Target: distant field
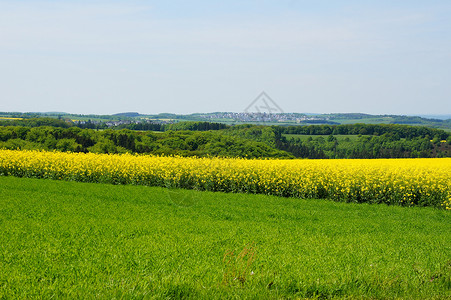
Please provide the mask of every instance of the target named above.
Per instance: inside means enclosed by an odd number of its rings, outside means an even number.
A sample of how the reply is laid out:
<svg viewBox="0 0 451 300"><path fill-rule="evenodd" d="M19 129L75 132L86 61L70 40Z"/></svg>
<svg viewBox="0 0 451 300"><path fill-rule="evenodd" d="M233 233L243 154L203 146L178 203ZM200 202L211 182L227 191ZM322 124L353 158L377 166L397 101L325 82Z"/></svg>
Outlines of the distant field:
<svg viewBox="0 0 451 300"><path fill-rule="evenodd" d="M384 118L378 117L374 117L376 118L372 118L352 119L333 119L333 121L342 124L354 124L358 123L371 124L388 124L392 123L395 119L392 117L382 117Z"/></svg>
<svg viewBox="0 0 451 300"><path fill-rule="evenodd" d="M23 118L19 118L9 117L0 117L0 120L23 120Z"/></svg>
<svg viewBox="0 0 451 300"><path fill-rule="evenodd" d="M120 186L9 177L0 176L0 299L59 298L145 298L168 299L192 298L267 299L291 298L442 299L451 297L451 212L432 208L410 208L380 205L348 204L325 201L282 198L259 195L213 193L140 186Z"/></svg>

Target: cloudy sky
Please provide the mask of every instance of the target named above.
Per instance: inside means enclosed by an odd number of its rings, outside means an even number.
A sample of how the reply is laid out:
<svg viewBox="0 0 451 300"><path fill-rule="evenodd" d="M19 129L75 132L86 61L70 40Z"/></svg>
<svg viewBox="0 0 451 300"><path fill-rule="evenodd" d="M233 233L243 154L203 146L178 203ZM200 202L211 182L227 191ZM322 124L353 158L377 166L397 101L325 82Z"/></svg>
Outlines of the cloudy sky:
<svg viewBox="0 0 451 300"><path fill-rule="evenodd" d="M79 0L0 0L0 111L61 111L75 113L109 114L130 111L151 114L165 112L182 113L228 111L241 112L264 90L286 112L310 112L314 113L357 112L376 114L451 114L451 0L349 0L197 1Z"/></svg>

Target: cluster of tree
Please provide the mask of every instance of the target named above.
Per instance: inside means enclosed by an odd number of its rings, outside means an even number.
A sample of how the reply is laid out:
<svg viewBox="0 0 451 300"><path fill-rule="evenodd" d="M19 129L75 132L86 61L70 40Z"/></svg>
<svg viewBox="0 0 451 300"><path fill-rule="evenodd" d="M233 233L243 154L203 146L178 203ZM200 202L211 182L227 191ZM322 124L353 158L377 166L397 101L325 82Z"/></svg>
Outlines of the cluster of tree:
<svg viewBox="0 0 451 300"><path fill-rule="evenodd" d="M326 137L320 136L314 137L310 136L308 139L292 138L287 140L284 136L277 140L277 148L292 153L295 157L316 158L407 158L430 157L451 157L451 140L446 142L436 139L432 141L426 137L418 137L403 139L391 134L385 134L381 136L361 136L356 139L351 140L350 138L338 139L332 135Z"/></svg>
<svg viewBox="0 0 451 300"><path fill-rule="evenodd" d="M154 127L152 123L137 123L117 125L114 129L97 130L80 128L58 119L36 118L38 119L27 119L27 126L0 126L0 148L15 149L37 149L82 152L109 153L121 153L125 152L190 156L256 157L345 158L393 158L416 157L451 157L451 135L442 130L418 126L396 125L372 125L368 124L293 126L292 127L243 125L228 126L220 123L196 122L182 122L174 124L157 124L161 127ZM22 120L16 120L16 125ZM38 126L43 124L52 126Z"/></svg>
<svg viewBox="0 0 451 300"><path fill-rule="evenodd" d="M150 122L138 122L140 123L121 124L113 126L108 127L105 123L103 123L91 129L109 129L107 128L114 129L125 129L137 131L164 131L165 129L165 124L156 123ZM77 125L77 127L84 128L89 128L91 127L86 127ZM99 128L99 127L103 127L104 128Z"/></svg>
<svg viewBox="0 0 451 300"><path fill-rule="evenodd" d="M170 124L165 124L164 129L165 130L169 130L176 131L180 130L199 131L220 130L229 128L230 126L227 125L223 123L202 122L190 121L184 121L186 122L181 122Z"/></svg>
<svg viewBox="0 0 451 300"><path fill-rule="evenodd" d="M276 130L282 134L316 135L374 135L378 136L386 134L391 134L396 135L400 138L428 137L433 137L437 136L441 139L447 139L450 134L443 130L421 126L414 126L394 124L344 124L342 125L320 125L300 126L276 127Z"/></svg>
<svg viewBox="0 0 451 300"><path fill-rule="evenodd" d="M148 121L125 123L109 126L106 122L94 123L88 120L87 122L82 123L78 122L74 123L74 126L85 129L126 129L138 131L178 131L183 130L196 131L200 131L219 130L228 128L229 126L225 124L221 123L217 123L194 121L188 121L173 123L165 124L156 122Z"/></svg>
<svg viewBox="0 0 451 300"><path fill-rule="evenodd" d="M9 126L0 128L0 149L36 149L78 152L111 153L139 153L160 155L203 156L242 157L254 158L265 157L292 158L291 154L273 147L265 143L223 134L219 131L168 131L159 133L151 132L140 132L123 129L118 131L110 129L99 131L88 129L81 129L77 127L65 128L44 126L36 127Z"/></svg>
<svg viewBox="0 0 451 300"><path fill-rule="evenodd" d="M277 127L272 127L260 125L250 125L246 124L244 125L236 125L231 127L227 130L223 131L223 134L233 136L249 140L252 140L265 143L274 148L276 144L276 132L274 128Z"/></svg>
<svg viewBox="0 0 451 300"><path fill-rule="evenodd" d="M90 120L84 121L70 121L59 119L44 117L39 118L33 118L9 120L9 119L0 120L0 126L15 126L34 127L47 126L67 128L72 127L78 127L84 129L95 129L99 130L110 129L126 129L138 131L166 131L170 130L175 131L183 130L196 131L203 131L227 129L231 126L221 123L217 123L198 121L189 121L167 124L145 121L127 123L123 123L116 125L108 125L108 122L95 122Z"/></svg>
<svg viewBox="0 0 451 300"><path fill-rule="evenodd" d="M0 120L0 126L18 126L31 127L50 126L55 127L68 128L72 126L71 124L63 120L54 118L43 117L41 118L37 118L15 119L4 119Z"/></svg>
<svg viewBox="0 0 451 300"><path fill-rule="evenodd" d="M326 125L286 127L278 126L263 126L241 125L232 127L223 133L229 135L265 143L270 146L290 153L295 157L316 159L335 158L390 158L423 157L451 157L451 136L442 130L420 127L416 127L401 125L376 125L356 124L350 125L330 126ZM295 137L286 139L284 133L303 135L308 135L308 138ZM340 134L340 138L334 137L333 132ZM341 138L342 135L349 135L350 137ZM357 136L351 140L351 136ZM443 142L446 138L448 142Z"/></svg>

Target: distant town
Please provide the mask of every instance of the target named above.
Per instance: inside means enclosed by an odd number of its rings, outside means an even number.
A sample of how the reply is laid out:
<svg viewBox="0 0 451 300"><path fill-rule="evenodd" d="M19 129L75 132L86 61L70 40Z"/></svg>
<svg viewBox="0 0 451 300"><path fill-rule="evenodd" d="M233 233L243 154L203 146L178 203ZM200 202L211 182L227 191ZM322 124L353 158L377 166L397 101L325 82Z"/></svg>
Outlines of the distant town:
<svg viewBox="0 0 451 300"><path fill-rule="evenodd" d="M446 118L438 116L431 117L425 116L387 115L373 115L361 113L310 114L308 113L279 113L257 112L221 112L188 114L184 115L171 113L149 114L143 114L136 112L127 112L110 115L93 115L73 114L62 112L29 112L25 113L17 112L0 112L0 121L36 118L55 118L87 128L106 128L131 125L133 124L150 125L160 125L171 124L186 121L222 123L230 125L247 124L282 125L330 125L364 123L367 124L395 124L418 125L451 130L451 118Z"/></svg>

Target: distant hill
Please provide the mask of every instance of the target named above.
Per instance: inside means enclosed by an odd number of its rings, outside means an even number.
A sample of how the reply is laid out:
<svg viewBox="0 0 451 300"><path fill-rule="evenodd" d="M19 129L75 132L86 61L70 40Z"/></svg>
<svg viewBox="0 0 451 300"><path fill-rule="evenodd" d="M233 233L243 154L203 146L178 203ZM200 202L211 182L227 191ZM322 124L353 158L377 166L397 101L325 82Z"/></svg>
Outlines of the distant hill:
<svg viewBox="0 0 451 300"><path fill-rule="evenodd" d="M113 114L113 116L124 117L129 117L134 118L132 117L137 117L141 116L140 113L136 112L125 112L121 113Z"/></svg>
<svg viewBox="0 0 451 300"><path fill-rule="evenodd" d="M451 114L442 114L438 115L417 115L422 118L433 119L447 120L451 119Z"/></svg>
<svg viewBox="0 0 451 300"><path fill-rule="evenodd" d="M299 113L266 113L226 112L201 113L185 114L161 113L152 115L150 114L142 114L138 112L124 112L111 115L86 115L52 112L40 113L26 113L0 112L0 119L11 118L37 118L41 117L62 118L69 120L100 122L122 121L139 122L161 122L165 123L170 122L175 123L183 121L222 123L229 125L249 124L258 125L280 125L284 126L303 125L318 125L323 124L327 125L350 124L362 123L365 124L397 124L414 125L445 129L451 131L451 114L414 116L410 115L373 115L362 113L337 113L321 114Z"/></svg>

